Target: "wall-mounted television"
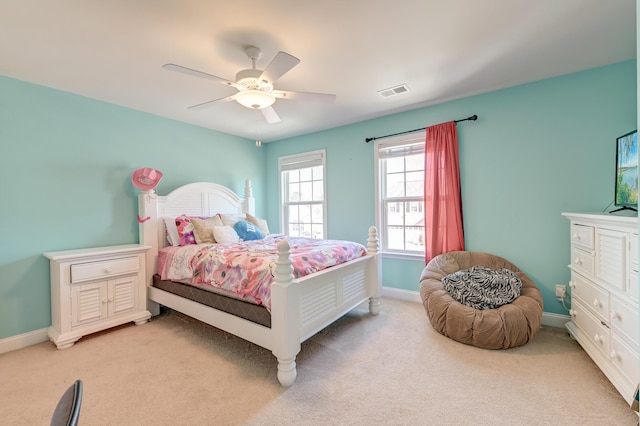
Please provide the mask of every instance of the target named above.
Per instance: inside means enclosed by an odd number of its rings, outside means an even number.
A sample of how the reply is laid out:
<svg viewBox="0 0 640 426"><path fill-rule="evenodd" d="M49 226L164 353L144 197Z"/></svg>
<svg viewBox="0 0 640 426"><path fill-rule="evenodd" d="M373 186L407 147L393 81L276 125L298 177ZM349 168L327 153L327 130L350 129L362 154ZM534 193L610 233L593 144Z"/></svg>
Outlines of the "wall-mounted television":
<svg viewBox="0 0 640 426"><path fill-rule="evenodd" d="M638 203L638 140L637 129L631 132L617 138L616 149L616 172L615 195L614 203L617 209L610 212L611 213L623 210L630 210L637 211Z"/></svg>

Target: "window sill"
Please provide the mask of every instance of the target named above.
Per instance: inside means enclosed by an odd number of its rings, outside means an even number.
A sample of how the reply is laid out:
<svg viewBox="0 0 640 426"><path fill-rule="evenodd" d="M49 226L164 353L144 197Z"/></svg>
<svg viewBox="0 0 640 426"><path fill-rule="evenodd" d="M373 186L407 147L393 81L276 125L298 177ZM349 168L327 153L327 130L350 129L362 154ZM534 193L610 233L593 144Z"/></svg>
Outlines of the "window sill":
<svg viewBox="0 0 640 426"><path fill-rule="evenodd" d="M381 252L381 257L383 258L396 259L416 261L424 261L425 257L424 254L410 254L406 253L386 252Z"/></svg>

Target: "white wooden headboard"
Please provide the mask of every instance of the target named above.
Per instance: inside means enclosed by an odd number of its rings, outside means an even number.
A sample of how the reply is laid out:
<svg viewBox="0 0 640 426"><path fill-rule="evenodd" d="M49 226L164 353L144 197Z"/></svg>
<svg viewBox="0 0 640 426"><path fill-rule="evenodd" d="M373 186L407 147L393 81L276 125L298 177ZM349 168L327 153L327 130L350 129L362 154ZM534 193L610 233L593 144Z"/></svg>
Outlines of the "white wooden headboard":
<svg viewBox="0 0 640 426"><path fill-rule="evenodd" d="M159 196L153 190L140 192L138 199L139 243L151 247L146 256L147 286L151 283L152 277L156 270L156 263L158 251L166 245L164 217L174 218L182 214L209 217L219 213L237 215L248 213L255 215L255 200L252 193L251 181L246 180L244 197L239 196L228 188L218 184L206 182L191 183L178 188L165 196Z"/></svg>

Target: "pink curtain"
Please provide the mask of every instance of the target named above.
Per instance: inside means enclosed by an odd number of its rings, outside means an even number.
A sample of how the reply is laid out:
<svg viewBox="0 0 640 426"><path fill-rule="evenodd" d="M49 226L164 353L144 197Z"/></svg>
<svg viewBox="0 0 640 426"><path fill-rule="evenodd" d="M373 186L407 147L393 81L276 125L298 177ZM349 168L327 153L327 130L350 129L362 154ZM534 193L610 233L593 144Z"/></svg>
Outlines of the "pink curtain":
<svg viewBox="0 0 640 426"><path fill-rule="evenodd" d="M455 122L453 121L432 126L426 128L424 196L425 206L425 260L427 264L433 257L446 252L458 250L464 250L464 241L461 194L457 131Z"/></svg>

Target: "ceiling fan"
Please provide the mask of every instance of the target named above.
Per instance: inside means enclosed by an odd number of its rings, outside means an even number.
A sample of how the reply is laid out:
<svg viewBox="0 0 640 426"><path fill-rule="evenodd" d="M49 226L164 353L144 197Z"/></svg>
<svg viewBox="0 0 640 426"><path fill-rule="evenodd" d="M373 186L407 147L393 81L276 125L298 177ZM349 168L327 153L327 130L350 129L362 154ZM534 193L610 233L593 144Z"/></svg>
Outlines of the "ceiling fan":
<svg viewBox="0 0 640 426"><path fill-rule="evenodd" d="M229 80L206 73L182 66L170 63L163 65L164 69L170 70L219 82L237 89L239 91L232 95L188 107L191 109L205 109L218 102L236 101L245 107L256 110L260 110L268 123L276 123L282 121L272 106L277 99L327 101L335 100L335 95L329 94L278 90L273 89L275 82L299 63L299 59L283 51L278 52L264 70L256 69L256 61L262 57L262 51L256 46L246 46L244 51L252 62L252 68L242 70L237 73L234 81Z"/></svg>

